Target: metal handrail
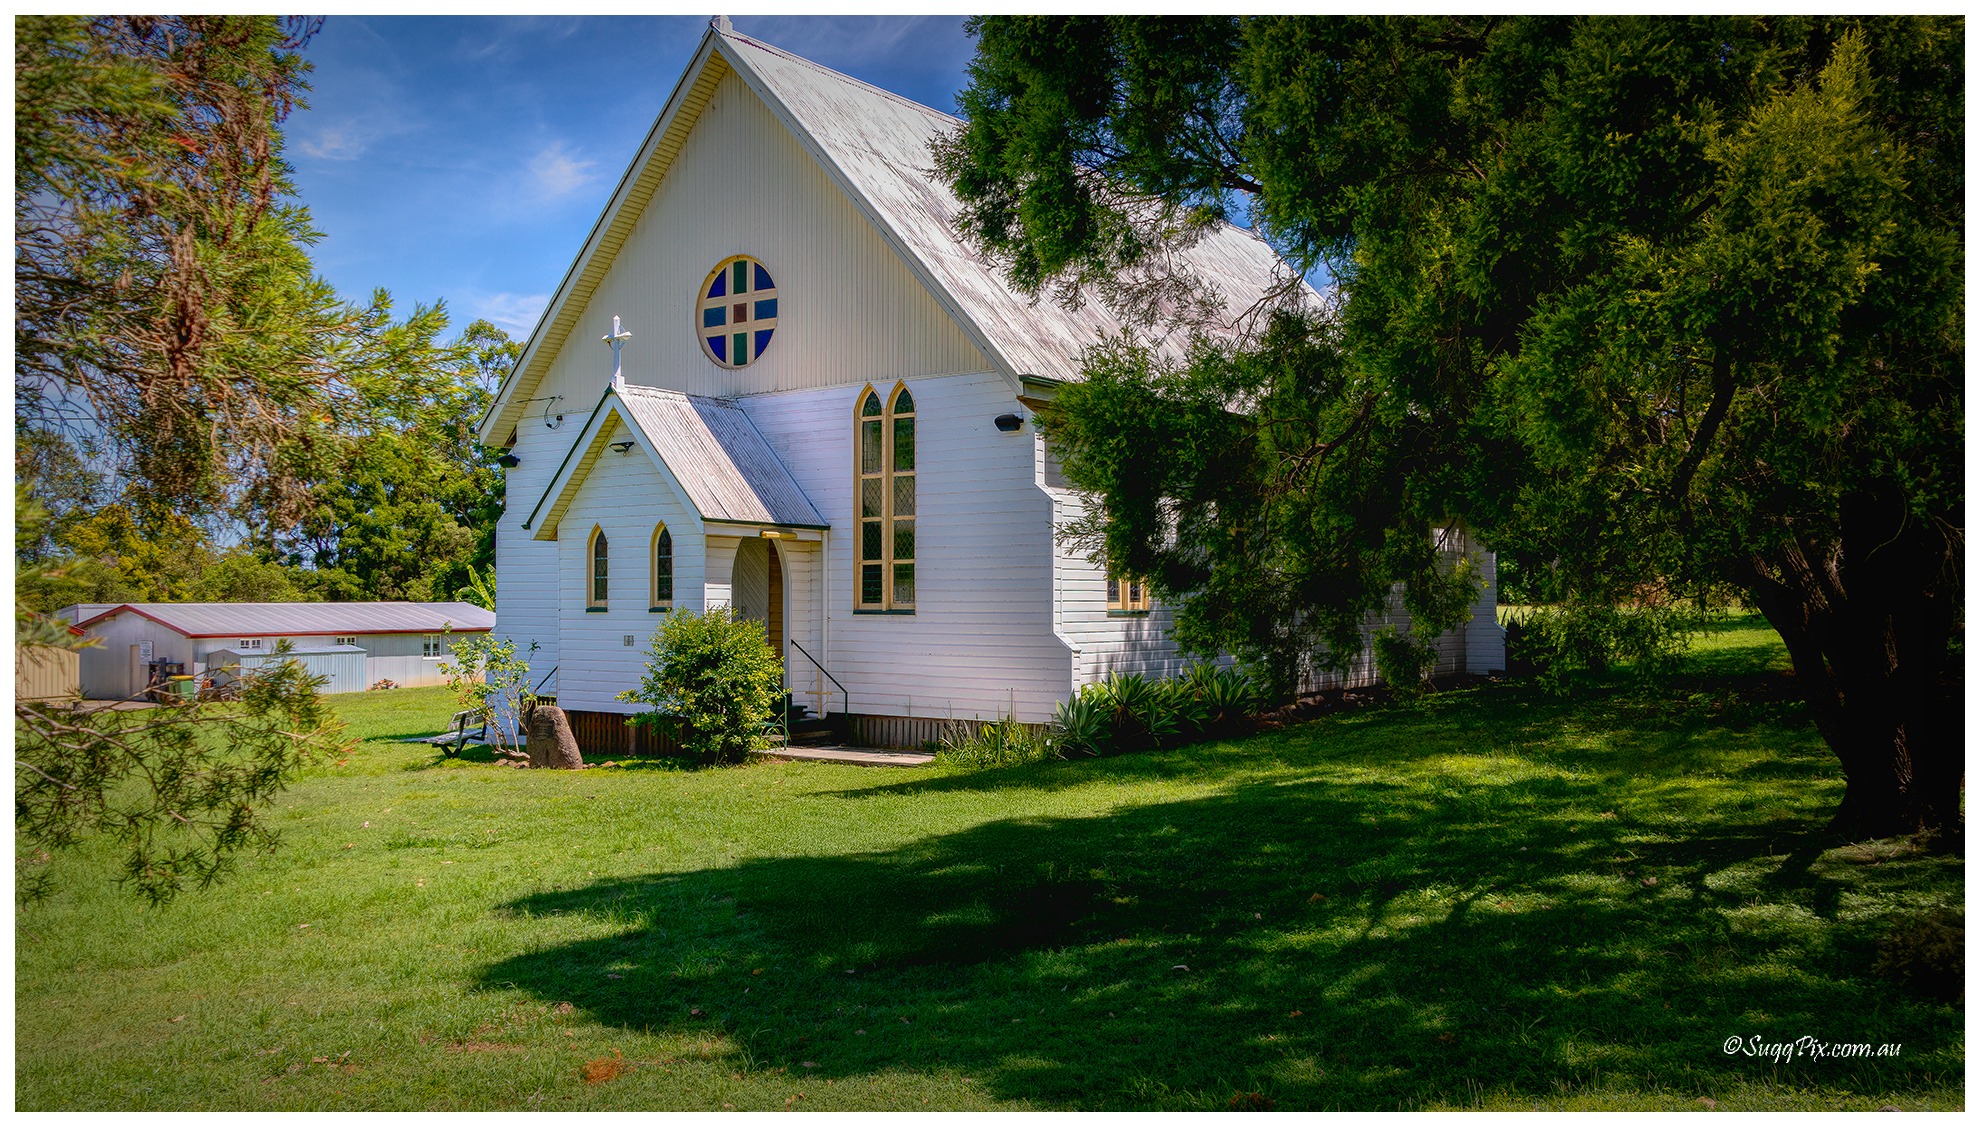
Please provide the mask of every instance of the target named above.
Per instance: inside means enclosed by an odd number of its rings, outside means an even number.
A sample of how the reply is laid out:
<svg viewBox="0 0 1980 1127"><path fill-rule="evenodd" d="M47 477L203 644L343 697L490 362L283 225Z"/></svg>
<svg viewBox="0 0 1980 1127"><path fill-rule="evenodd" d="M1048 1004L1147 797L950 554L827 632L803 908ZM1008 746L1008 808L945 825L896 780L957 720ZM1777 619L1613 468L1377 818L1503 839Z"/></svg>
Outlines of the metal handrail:
<svg viewBox="0 0 1980 1127"><path fill-rule="evenodd" d="M792 638L788 643L808 659L818 671L840 689L845 713L850 716L849 694L844 685L837 680L821 663Z"/></svg>
<svg viewBox="0 0 1980 1127"><path fill-rule="evenodd" d="M551 669L531 692L532 697L539 696L544 685L548 683L552 677L556 675L559 670L560 666L553 666Z"/></svg>

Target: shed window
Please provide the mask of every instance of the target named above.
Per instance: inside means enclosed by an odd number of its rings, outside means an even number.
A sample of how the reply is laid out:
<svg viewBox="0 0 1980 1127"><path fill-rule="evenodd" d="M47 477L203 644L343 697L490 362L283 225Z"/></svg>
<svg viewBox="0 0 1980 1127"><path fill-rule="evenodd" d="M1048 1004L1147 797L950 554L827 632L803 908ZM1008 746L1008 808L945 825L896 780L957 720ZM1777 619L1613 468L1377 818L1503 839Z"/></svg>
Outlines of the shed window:
<svg viewBox="0 0 1980 1127"><path fill-rule="evenodd" d="M250 639L240 639L237 645L237 650L245 652L248 651L259 651L263 650L264 639L260 638L254 638Z"/></svg>
<svg viewBox="0 0 1980 1127"><path fill-rule="evenodd" d="M650 611L663 611L671 608L673 596L673 544L671 533L663 523L657 527L653 538L651 557L652 563Z"/></svg>
<svg viewBox="0 0 1980 1127"><path fill-rule="evenodd" d="M423 636L422 647L422 656L426 658L434 658L446 656L446 649L443 635L429 634Z"/></svg>
<svg viewBox="0 0 1980 1127"><path fill-rule="evenodd" d="M761 264L746 256L737 256L721 261L705 278L696 303L695 327L706 355L722 368L741 368L761 357L772 339L778 316L778 292L771 276Z"/></svg>
<svg viewBox="0 0 1980 1127"><path fill-rule="evenodd" d="M856 561L855 604L856 610L912 612L917 600L917 449L915 405L906 386L899 384L885 404L870 386L859 397L855 420L858 557Z"/></svg>
<svg viewBox="0 0 1980 1127"><path fill-rule="evenodd" d="M357 643L357 636L336 636L333 641L333 645L344 646L355 646Z"/></svg>
<svg viewBox="0 0 1980 1127"><path fill-rule="evenodd" d="M609 555L607 536L598 528L593 529L588 553L590 561L587 608L605 608L608 602Z"/></svg>

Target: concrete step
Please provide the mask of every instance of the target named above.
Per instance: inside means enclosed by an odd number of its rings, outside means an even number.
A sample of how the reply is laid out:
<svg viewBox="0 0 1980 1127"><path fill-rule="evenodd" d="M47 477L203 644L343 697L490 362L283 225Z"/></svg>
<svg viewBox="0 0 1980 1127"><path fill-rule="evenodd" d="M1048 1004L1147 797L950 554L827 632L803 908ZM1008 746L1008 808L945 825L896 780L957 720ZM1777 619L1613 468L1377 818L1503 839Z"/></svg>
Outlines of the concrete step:
<svg viewBox="0 0 1980 1127"><path fill-rule="evenodd" d="M935 757L926 753L850 747L829 744L821 745L792 744L788 746L760 751L755 754L763 758L786 761L832 762L866 766L917 767L928 765Z"/></svg>

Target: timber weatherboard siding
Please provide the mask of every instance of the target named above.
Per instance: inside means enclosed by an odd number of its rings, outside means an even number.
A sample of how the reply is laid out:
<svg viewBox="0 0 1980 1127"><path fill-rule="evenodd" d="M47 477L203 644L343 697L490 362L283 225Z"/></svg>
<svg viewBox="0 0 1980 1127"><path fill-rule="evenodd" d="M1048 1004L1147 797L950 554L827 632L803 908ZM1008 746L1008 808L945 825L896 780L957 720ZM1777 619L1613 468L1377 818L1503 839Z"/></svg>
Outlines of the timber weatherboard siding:
<svg viewBox="0 0 1980 1127"><path fill-rule="evenodd" d="M505 510L499 518L496 537L497 609L495 636L515 642L517 657L529 662L531 687L559 668L560 614L557 542L536 541L522 525L535 501L547 487L571 441L584 424L584 408L571 407L555 430L544 425L569 404L558 402L546 417L545 404L533 404L517 426L511 453L519 459L519 465L505 469ZM553 678L545 691L554 691L558 685Z"/></svg>
<svg viewBox="0 0 1980 1127"><path fill-rule="evenodd" d="M597 341L617 314L634 336L621 353L625 381L705 396L728 397L985 369L990 364L853 205L747 87L730 73L700 117L680 153L576 318L576 330L548 363L534 395L561 394L588 413L606 386L611 354ZM779 302L776 332L761 358L738 370L721 368L703 357L698 337L699 288L708 270L736 253L754 257L776 281Z"/></svg>
<svg viewBox="0 0 1980 1127"><path fill-rule="evenodd" d="M917 407L917 604L913 615L856 613L853 606L855 532L853 438L858 386L748 398L740 401L832 528L823 573L830 653L806 645L847 688L854 713L970 719L1015 714L1021 720L1045 720L1068 691L1068 652L1052 631L1048 555L1051 532L1049 499L1033 485L1033 445L1029 433L997 431L994 417L1018 409L1007 383L989 372L905 381ZM894 384L875 381L875 389L888 396Z"/></svg>
<svg viewBox="0 0 1980 1127"><path fill-rule="evenodd" d="M607 449L579 486L557 528L557 586L553 604L559 611L559 650L564 656L557 681L559 706L597 712L628 713L638 707L614 699L618 692L635 687L641 677L652 635L664 622L666 614L650 610L651 539L657 522L665 522L674 539L674 608L701 610L704 577L703 522L679 498L645 454L637 449L620 454ZM608 536L608 598L603 611L588 608L591 530L596 527ZM625 437L621 429L605 436L607 442Z"/></svg>

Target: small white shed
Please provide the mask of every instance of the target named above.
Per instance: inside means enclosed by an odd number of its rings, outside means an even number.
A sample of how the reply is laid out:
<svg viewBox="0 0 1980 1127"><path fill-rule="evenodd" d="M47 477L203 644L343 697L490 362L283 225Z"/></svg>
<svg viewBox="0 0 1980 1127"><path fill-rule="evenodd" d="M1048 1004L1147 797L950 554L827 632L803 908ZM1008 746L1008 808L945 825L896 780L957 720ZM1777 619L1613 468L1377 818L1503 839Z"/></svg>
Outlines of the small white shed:
<svg viewBox="0 0 1980 1127"><path fill-rule="evenodd" d="M291 649L288 653L266 652L244 652L231 649L210 650L206 659L206 673L217 686L224 686L241 677L251 676L260 669L294 658L309 675L328 679L317 691L324 693L358 692L366 689L366 651L354 645Z"/></svg>
<svg viewBox="0 0 1980 1127"><path fill-rule="evenodd" d="M365 602L357 603L121 603L90 614L91 606L66 607L62 615L99 644L82 651L80 674L82 694L89 699L122 699L142 693L154 675L174 672L202 676L222 650L243 656L272 654L285 640L299 652L318 654L353 648L360 652L363 670L353 679L339 674L330 692L361 691L386 679L401 687L443 684L451 645L463 635L484 634L494 626L494 613L465 602Z"/></svg>

